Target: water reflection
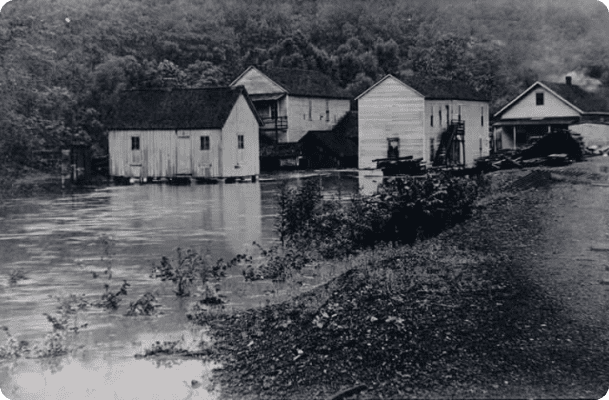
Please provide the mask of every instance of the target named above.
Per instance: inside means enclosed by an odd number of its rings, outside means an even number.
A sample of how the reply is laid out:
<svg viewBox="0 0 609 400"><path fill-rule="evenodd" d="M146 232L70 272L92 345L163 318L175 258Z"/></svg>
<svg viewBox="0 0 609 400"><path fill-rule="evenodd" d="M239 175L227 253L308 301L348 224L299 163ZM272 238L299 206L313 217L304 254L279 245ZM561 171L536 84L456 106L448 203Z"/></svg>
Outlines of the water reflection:
<svg viewBox="0 0 609 400"><path fill-rule="evenodd" d="M132 284L119 312L88 311L81 317L91 325L80 333L75 343L85 349L77 355L40 361L23 359L0 364L0 386L9 399L34 398L127 398L177 398L214 398L204 390L210 367L199 361L185 360L176 365L166 361L134 360L134 356L146 342L188 331L189 327L185 312L188 301L176 298L170 285L149 278L150 264L159 261L162 255L173 255L176 247L189 247L209 253L212 259L232 257L247 250L253 241L269 247L276 239L274 231L275 199L282 176L275 176L270 180L256 183L182 186L156 185L109 187L92 192L49 198L16 199L0 204L0 314L2 321L19 340L41 340L51 327L42 313L55 313L57 302L52 296L85 293L90 299L99 298L106 282L114 289L119 287L123 279ZM353 172L322 173L296 177L289 182L297 185L305 179L318 179L323 186L325 198L347 199L362 186L373 187L370 179ZM147 291L152 291L163 305L163 315L152 318L128 318L123 316L125 307ZM102 274L104 248L99 239L101 235L108 235L117 241L111 255L112 281ZM27 278L11 286L8 277L12 270L21 270ZM240 271L233 271L232 281L241 280Z"/></svg>

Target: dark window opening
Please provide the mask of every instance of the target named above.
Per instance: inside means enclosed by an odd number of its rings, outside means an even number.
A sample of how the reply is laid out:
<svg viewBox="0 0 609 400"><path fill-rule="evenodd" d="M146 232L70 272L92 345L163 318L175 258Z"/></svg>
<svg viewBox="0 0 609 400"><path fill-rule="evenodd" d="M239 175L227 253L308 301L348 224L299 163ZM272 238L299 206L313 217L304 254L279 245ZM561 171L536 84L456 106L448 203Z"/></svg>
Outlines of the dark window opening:
<svg viewBox="0 0 609 400"><path fill-rule="evenodd" d="M210 140L209 136L201 136L200 141L200 150L210 150Z"/></svg>
<svg viewBox="0 0 609 400"><path fill-rule="evenodd" d="M481 107L481 126L484 126L484 107Z"/></svg>
<svg viewBox="0 0 609 400"><path fill-rule="evenodd" d="M238 149L244 149L244 135L238 135Z"/></svg>
<svg viewBox="0 0 609 400"><path fill-rule="evenodd" d="M434 117L432 114L430 117L430 126L433 127L434 125Z"/></svg>
<svg viewBox="0 0 609 400"><path fill-rule="evenodd" d="M439 126L441 126L442 120L442 111L440 107L439 111L439 115L438 113L439 119L438 119L439 121Z"/></svg>
<svg viewBox="0 0 609 400"><path fill-rule="evenodd" d="M388 145L387 158L399 158L399 138L392 138L388 139Z"/></svg>
<svg viewBox="0 0 609 400"><path fill-rule="evenodd" d="M138 137L131 137L131 150L140 150L140 138Z"/></svg>
<svg viewBox="0 0 609 400"><path fill-rule="evenodd" d="M330 120L330 115L329 104L329 100L326 100L326 122L329 122Z"/></svg>
<svg viewBox="0 0 609 400"><path fill-rule="evenodd" d="M544 93L536 93L536 105L544 105Z"/></svg>

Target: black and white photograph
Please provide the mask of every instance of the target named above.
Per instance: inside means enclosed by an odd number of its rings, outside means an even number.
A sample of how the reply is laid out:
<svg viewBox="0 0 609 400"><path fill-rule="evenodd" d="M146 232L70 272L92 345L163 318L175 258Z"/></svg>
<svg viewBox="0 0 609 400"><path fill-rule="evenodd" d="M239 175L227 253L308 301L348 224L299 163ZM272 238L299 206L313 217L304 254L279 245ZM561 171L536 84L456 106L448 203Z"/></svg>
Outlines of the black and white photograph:
<svg viewBox="0 0 609 400"><path fill-rule="evenodd" d="M609 4L594 0L2 0L0 7L0 400L492 400L609 399Z"/></svg>

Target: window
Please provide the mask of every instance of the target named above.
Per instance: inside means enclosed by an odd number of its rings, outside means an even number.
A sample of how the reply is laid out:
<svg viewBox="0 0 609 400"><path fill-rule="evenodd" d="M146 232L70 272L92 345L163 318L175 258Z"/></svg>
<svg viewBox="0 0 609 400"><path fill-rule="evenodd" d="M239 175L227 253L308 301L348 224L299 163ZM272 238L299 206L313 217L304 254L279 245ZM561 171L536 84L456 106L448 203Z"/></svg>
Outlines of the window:
<svg viewBox="0 0 609 400"><path fill-rule="evenodd" d="M244 135L238 135L238 149L244 149Z"/></svg>
<svg viewBox="0 0 609 400"><path fill-rule="evenodd" d="M330 115L329 104L329 100L326 100L326 122L329 122L330 120Z"/></svg>
<svg viewBox="0 0 609 400"><path fill-rule="evenodd" d="M440 106L439 110L439 114L438 112L439 120L438 118L439 124L439 126L441 126L442 120L442 110Z"/></svg>
<svg viewBox="0 0 609 400"><path fill-rule="evenodd" d="M481 107L481 126L484 126L484 107Z"/></svg>
<svg viewBox="0 0 609 400"><path fill-rule="evenodd" d="M462 111L462 106L460 105L458 105L458 121L461 121Z"/></svg>
<svg viewBox="0 0 609 400"><path fill-rule="evenodd" d="M446 105L446 116L447 120L446 118L447 128L450 124L450 110L449 105Z"/></svg>
<svg viewBox="0 0 609 400"><path fill-rule="evenodd" d="M544 105L544 93L542 92L538 93L536 93L536 105Z"/></svg>
<svg viewBox="0 0 609 400"><path fill-rule="evenodd" d="M140 137L136 136L132 136L134 137L131 137L131 150L133 151L140 150Z"/></svg>
<svg viewBox="0 0 609 400"><path fill-rule="evenodd" d="M431 115L430 116L430 126L433 127L434 125L434 118L433 114Z"/></svg>
<svg viewBox="0 0 609 400"><path fill-rule="evenodd" d="M201 136L200 139L200 150L204 151L209 150L210 150L210 137L208 136Z"/></svg>
<svg viewBox="0 0 609 400"><path fill-rule="evenodd" d="M388 147L387 158L399 158L399 138L392 138L388 139Z"/></svg>

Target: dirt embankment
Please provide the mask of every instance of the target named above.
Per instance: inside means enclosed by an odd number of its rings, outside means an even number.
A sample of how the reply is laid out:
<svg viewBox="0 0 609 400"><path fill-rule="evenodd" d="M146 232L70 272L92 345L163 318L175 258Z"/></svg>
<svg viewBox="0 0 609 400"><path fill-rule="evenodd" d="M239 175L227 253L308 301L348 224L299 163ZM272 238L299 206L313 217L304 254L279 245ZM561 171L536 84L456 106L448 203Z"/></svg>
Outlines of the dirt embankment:
<svg viewBox="0 0 609 400"><path fill-rule="evenodd" d="M376 249L352 259L354 268L321 288L282 304L230 315L202 314L194 319L210 328L216 340L213 357L224 365L215 375L226 398L327 398L342 390L364 384L366 388L350 398L474 397L483 398L546 397L601 398L608 389L609 354L607 336L605 273L609 263L607 218L609 214L608 159L599 158L559 169L503 172L493 175L495 191L481 201L472 218L433 239L410 246Z"/></svg>

